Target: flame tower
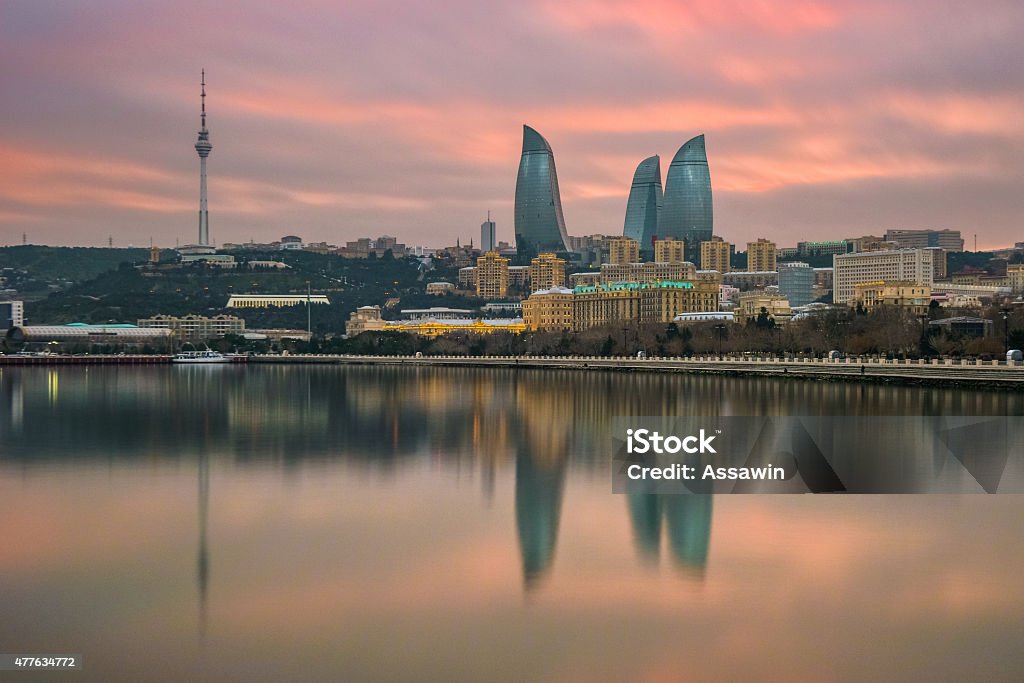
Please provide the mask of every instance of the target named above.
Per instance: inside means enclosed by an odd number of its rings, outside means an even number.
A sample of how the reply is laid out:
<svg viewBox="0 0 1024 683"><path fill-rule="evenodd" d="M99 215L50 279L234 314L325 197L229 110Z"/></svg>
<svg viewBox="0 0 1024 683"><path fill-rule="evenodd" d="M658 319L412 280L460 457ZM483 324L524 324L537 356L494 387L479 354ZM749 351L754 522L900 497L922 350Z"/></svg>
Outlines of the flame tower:
<svg viewBox="0 0 1024 683"><path fill-rule="evenodd" d="M212 145L209 140L209 133L206 126L205 97L205 70L202 70L201 93L201 126L195 148L200 158L200 193L199 216L199 230L198 245L205 246L210 246L207 201L207 178L206 161L212 149Z"/></svg>

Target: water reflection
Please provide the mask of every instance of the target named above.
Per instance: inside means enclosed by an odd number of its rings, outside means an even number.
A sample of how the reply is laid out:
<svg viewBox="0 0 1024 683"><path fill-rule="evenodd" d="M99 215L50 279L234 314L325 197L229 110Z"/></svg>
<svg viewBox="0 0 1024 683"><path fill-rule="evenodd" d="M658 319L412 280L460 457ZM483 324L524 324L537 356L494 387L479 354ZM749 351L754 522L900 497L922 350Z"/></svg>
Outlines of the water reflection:
<svg viewBox="0 0 1024 683"><path fill-rule="evenodd" d="M712 496L703 494L687 495L661 495L646 493L627 493L628 507L636 551L643 562L656 565L660 555L663 519L667 520L668 544L674 559L679 566L702 576L706 565L711 535L712 509Z"/></svg>
<svg viewBox="0 0 1024 683"><path fill-rule="evenodd" d="M82 680L149 679L155 670L172 680L292 680L489 680L496 670L515 680L675 680L682 670L695 679L764 678L770 670L783 680L835 678L1001 678L1020 670L1024 592L1015 570L1024 560L1019 524L1024 496L856 496L612 496L608 474L611 418L618 415L757 414L1021 414L1022 397L1016 394L756 379L473 369L252 367L248 368L7 368L0 372L0 512L9 541L0 548L1 609L0 642L30 649L46 642L79 646L90 664Z"/></svg>
<svg viewBox="0 0 1024 683"><path fill-rule="evenodd" d="M553 561L558 535L566 472L566 460L564 456L547 460L536 458L524 451L516 457L515 472L515 514L522 562L524 585L527 590L534 586Z"/></svg>
<svg viewBox="0 0 1024 683"><path fill-rule="evenodd" d="M0 431L5 441L4 459L66 458L66 444L75 443L77 457L178 457L201 450L242 461L354 460L384 466L404 458L434 454L448 462L469 459L470 463L494 467L513 462L521 445L544 458L562 452L576 464L599 465L607 461L611 418L626 415L1024 415L1024 397L1020 393L747 378L507 369L260 366L256 367L110 368L4 368L0 374Z"/></svg>

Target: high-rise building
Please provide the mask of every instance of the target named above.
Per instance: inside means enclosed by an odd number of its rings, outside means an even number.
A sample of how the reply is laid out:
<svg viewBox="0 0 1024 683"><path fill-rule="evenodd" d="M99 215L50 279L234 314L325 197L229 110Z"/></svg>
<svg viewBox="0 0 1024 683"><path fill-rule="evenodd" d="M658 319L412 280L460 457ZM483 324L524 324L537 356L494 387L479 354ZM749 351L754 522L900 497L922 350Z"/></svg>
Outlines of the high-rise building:
<svg viewBox="0 0 1024 683"><path fill-rule="evenodd" d="M939 247L947 251L960 252L964 251L964 241L959 230L944 229L940 230L916 229L888 229L885 236L885 240L895 242L902 248L916 248Z"/></svg>
<svg viewBox="0 0 1024 683"><path fill-rule="evenodd" d="M791 306L804 306L814 301L813 290L815 283L815 271L807 263L799 262L778 263L778 283L779 292L786 297Z"/></svg>
<svg viewBox="0 0 1024 683"><path fill-rule="evenodd" d="M848 303L855 297L856 285L865 283L883 281L898 281L930 286L934 283L933 251L929 249L903 249L897 250L842 254L833 255L834 303Z"/></svg>
<svg viewBox="0 0 1024 683"><path fill-rule="evenodd" d="M565 268L566 262L552 253L543 253L532 259L529 269L530 291L548 290L563 287L565 283Z"/></svg>
<svg viewBox="0 0 1024 683"><path fill-rule="evenodd" d="M200 190L198 246L210 246L207 200L207 171L206 161L212 149L212 145L209 140L209 132L206 126L205 97L205 70L202 70L201 89L201 126L195 148L200 160Z"/></svg>
<svg viewBox="0 0 1024 683"><path fill-rule="evenodd" d="M1007 276L1012 293L1017 294L1024 292L1024 264L1009 264L1007 267ZM0 315L0 322L2 322L2 315Z"/></svg>
<svg viewBox="0 0 1024 683"><path fill-rule="evenodd" d="M568 252L568 238L561 205L556 169L552 150L548 142L534 129L524 124L522 154L517 179L515 195L515 228L517 249L524 254L534 254L541 251Z"/></svg>
<svg viewBox="0 0 1024 683"><path fill-rule="evenodd" d="M642 161L636 169L628 198L624 226L624 235L637 241L645 252L649 250L657 234L659 212L662 206L663 194L659 156L655 155Z"/></svg>
<svg viewBox="0 0 1024 683"><path fill-rule="evenodd" d="M752 272L768 272L777 270L776 249L776 244L768 239L760 238L755 242L748 242L747 247L747 271Z"/></svg>
<svg viewBox="0 0 1024 683"><path fill-rule="evenodd" d="M508 259L500 256L497 252L492 251L486 253L477 259L476 273L477 285L476 283L477 296L487 299L496 299L505 298L508 292L509 276Z"/></svg>
<svg viewBox="0 0 1024 683"><path fill-rule="evenodd" d="M24 325L24 306L22 301L5 301L0 303L0 330L5 330L16 327L20 327Z"/></svg>
<svg viewBox="0 0 1024 683"><path fill-rule="evenodd" d="M480 248L483 253L490 251L495 250L497 244L496 237L496 223L490 219L490 212L488 212L487 220L481 224L481 237Z"/></svg>
<svg viewBox="0 0 1024 683"><path fill-rule="evenodd" d="M724 274L731 271L731 257L733 249L733 244L724 241L721 237L714 236L709 240L701 242L700 247L700 267L704 270L714 270Z"/></svg>
<svg viewBox="0 0 1024 683"><path fill-rule="evenodd" d="M677 263L685 261L685 243L681 240L669 238L659 239L654 242L654 262Z"/></svg>
<svg viewBox="0 0 1024 683"><path fill-rule="evenodd" d="M625 264L639 262L639 244L636 240L626 237L612 237L607 240L609 256L608 257L608 263L613 264Z"/></svg>
<svg viewBox="0 0 1024 683"><path fill-rule="evenodd" d="M686 244L686 253L698 255L700 242L710 240L713 232L712 190L704 137L700 134L682 145L671 162L667 175L662 206L658 219L658 236L682 239Z"/></svg>
<svg viewBox="0 0 1024 683"><path fill-rule="evenodd" d="M933 253L933 265L934 279L936 280L945 279L948 274L947 263L948 263L946 250L938 247L928 247Z"/></svg>

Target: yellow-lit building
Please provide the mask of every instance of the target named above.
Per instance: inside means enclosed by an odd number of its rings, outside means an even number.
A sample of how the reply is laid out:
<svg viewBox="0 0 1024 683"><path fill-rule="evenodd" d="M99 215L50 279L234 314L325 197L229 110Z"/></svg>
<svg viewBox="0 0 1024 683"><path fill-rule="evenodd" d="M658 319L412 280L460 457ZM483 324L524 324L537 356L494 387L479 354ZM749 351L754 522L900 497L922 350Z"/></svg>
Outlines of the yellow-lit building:
<svg viewBox="0 0 1024 683"><path fill-rule="evenodd" d="M735 313L737 321L745 320L758 317L764 308L769 318L780 324L788 322L792 316L792 310L788 300L785 296L758 291L740 293Z"/></svg>
<svg viewBox="0 0 1024 683"><path fill-rule="evenodd" d="M523 320L528 330L572 330L574 325L573 320L573 291L562 287L557 287L544 290L535 291L528 299L523 301Z"/></svg>
<svg viewBox="0 0 1024 683"><path fill-rule="evenodd" d="M367 331L393 331L417 334L423 336L432 337L459 332L474 334L488 334L499 332L521 333L527 329L522 319L469 320L465 319L423 319L392 321L382 320L380 306L365 306L358 309L351 314L346 326L346 333L349 338Z"/></svg>
<svg viewBox="0 0 1024 683"><path fill-rule="evenodd" d="M506 298L508 294L509 278L509 260L503 257L497 252L491 251L478 258L476 268L476 286L477 296L486 299L497 299Z"/></svg>
<svg viewBox="0 0 1024 683"><path fill-rule="evenodd" d="M609 284L626 282L643 283L654 283L660 281L686 281L693 280L697 274L694 264L687 262L644 262L642 263L608 264L602 264L600 274L600 284Z"/></svg>
<svg viewBox="0 0 1024 683"><path fill-rule="evenodd" d="M608 239L607 242L609 251L608 264L631 264L639 261L639 243L634 239L622 236Z"/></svg>
<svg viewBox="0 0 1024 683"><path fill-rule="evenodd" d="M747 271L752 272L765 272L777 270L776 247L776 243L760 237L756 242L748 242L747 247Z"/></svg>
<svg viewBox="0 0 1024 683"><path fill-rule="evenodd" d="M531 291L549 290L556 287L563 287L565 283L565 269L566 263L564 259L558 257L553 253L542 253L533 258L529 267L529 275L530 287Z"/></svg>
<svg viewBox="0 0 1024 683"><path fill-rule="evenodd" d="M685 259L685 244L683 240L668 238L664 239L659 239L654 241L654 262L677 263L682 263Z"/></svg>
<svg viewBox="0 0 1024 683"><path fill-rule="evenodd" d="M1007 276L1012 293L1019 293L1024 292L1024 264L1009 264L1007 267Z"/></svg>
<svg viewBox="0 0 1024 683"><path fill-rule="evenodd" d="M670 322L680 313L715 311L719 309L719 287L713 283L669 281L654 283L619 283L581 286L571 290L559 288L535 293L523 303L524 321L529 329L556 330L572 329L578 331L604 324L644 322Z"/></svg>
<svg viewBox="0 0 1024 683"><path fill-rule="evenodd" d="M855 285L855 298L850 302L853 307L859 303L864 309L870 311L882 306L895 306L907 309L915 315L923 315L928 313L932 290L930 286L917 284L905 281L876 281Z"/></svg>
<svg viewBox="0 0 1024 683"><path fill-rule="evenodd" d="M733 249L733 244L726 242L720 237L714 235L711 240L701 242L700 247L700 266L702 270L715 270L721 273L728 273L731 269L731 257Z"/></svg>

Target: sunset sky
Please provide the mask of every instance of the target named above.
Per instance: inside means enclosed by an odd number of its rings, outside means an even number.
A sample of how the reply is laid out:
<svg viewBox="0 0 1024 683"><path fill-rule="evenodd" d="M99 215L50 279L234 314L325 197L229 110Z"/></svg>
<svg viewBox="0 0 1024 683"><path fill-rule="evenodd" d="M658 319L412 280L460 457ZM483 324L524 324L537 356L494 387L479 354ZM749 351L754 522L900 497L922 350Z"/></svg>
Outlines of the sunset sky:
<svg viewBox="0 0 1024 683"><path fill-rule="evenodd" d="M269 2L12 1L0 4L0 244L41 243L121 246L194 242L197 234L199 72L207 68L209 125L214 148L209 161L210 231L215 242L268 241L289 233L340 244L360 236L395 235L408 244L438 246L479 237L479 224L491 209L501 239L512 240L514 188L524 122L543 133L554 149L569 234L621 233L631 176L640 159L660 153L663 171L679 145L705 132L714 193L715 233L737 243L766 236L787 247L802 239L835 239L898 228L957 228L984 249L1024 241L1024 3L1006 2L691 0L525 0L518 2L307 2L302 9Z"/></svg>

